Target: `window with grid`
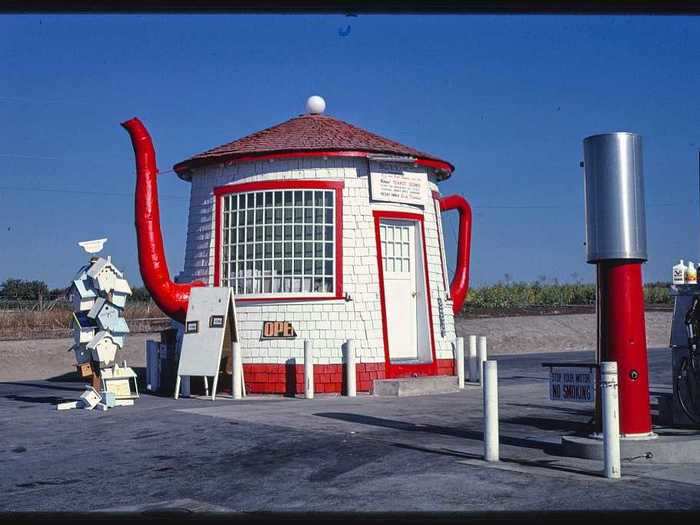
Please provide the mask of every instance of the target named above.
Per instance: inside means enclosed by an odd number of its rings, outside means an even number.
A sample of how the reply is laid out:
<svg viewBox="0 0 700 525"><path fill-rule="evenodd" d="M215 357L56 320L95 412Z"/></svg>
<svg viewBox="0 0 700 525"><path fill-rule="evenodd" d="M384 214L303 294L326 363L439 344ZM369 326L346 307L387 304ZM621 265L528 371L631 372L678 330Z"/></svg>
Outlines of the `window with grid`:
<svg viewBox="0 0 700 525"><path fill-rule="evenodd" d="M394 273L406 273L411 271L410 264L410 235L409 226L382 223L380 226L380 234L383 268L385 272Z"/></svg>
<svg viewBox="0 0 700 525"><path fill-rule="evenodd" d="M253 191L222 195L222 224L221 285L231 287L238 296L252 295L307 294L329 295L335 291L335 245L336 241L335 206L335 191L323 189L288 189Z"/></svg>

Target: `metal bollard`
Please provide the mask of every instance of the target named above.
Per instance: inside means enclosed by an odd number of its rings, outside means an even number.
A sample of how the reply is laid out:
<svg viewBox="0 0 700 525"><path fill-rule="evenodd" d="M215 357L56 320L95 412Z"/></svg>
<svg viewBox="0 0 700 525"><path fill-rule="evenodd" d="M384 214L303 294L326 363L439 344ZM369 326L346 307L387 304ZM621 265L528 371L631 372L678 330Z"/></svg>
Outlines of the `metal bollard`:
<svg viewBox="0 0 700 525"><path fill-rule="evenodd" d="M478 374L478 370L477 351L477 335L469 335L469 351L468 358L469 376L468 380L473 383L479 382Z"/></svg>
<svg viewBox="0 0 700 525"><path fill-rule="evenodd" d="M234 342L232 346L232 395L233 399L242 399L242 359L240 347L240 343Z"/></svg>
<svg viewBox="0 0 700 525"><path fill-rule="evenodd" d="M457 373L458 384L458 388L463 389L465 385L465 379L464 356L464 339L461 337L457 337L455 343L455 365Z"/></svg>
<svg viewBox="0 0 700 525"><path fill-rule="evenodd" d="M606 477L616 479L621 478L620 451L619 418L618 383L617 368L617 362L601 362L601 390L602 399L603 425L604 471Z"/></svg>
<svg viewBox="0 0 700 525"><path fill-rule="evenodd" d="M314 387L313 364L313 358L312 345L310 340L304 340L304 365L305 397L307 399L313 399L314 395Z"/></svg>
<svg viewBox="0 0 700 525"><path fill-rule="evenodd" d="M485 361L483 367L483 392L484 426L484 459L489 462L494 462L499 461L499 432L498 409L498 394L497 361Z"/></svg>
<svg viewBox="0 0 700 525"><path fill-rule="evenodd" d="M356 373L354 341L352 339L348 339L346 343L346 365L347 387L347 397L356 397Z"/></svg>
<svg viewBox="0 0 700 525"><path fill-rule="evenodd" d="M479 382L483 385L483 379L482 381L483 373L483 368L484 364L487 360L487 340L485 336L479 336L478 353L478 364Z"/></svg>

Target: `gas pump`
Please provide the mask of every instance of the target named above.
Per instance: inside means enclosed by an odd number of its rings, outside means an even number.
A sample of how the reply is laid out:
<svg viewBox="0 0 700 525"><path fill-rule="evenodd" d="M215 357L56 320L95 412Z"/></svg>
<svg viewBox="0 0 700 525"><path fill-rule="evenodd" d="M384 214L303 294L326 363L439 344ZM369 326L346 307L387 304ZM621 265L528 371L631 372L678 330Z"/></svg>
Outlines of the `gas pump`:
<svg viewBox="0 0 700 525"><path fill-rule="evenodd" d="M597 362L617 361L619 386L620 432L622 437L635 438L656 437L652 434L641 263L647 260L645 208L642 169L641 136L631 133L618 132L589 136L584 141L584 159L587 262L597 266L597 303L598 343Z"/></svg>

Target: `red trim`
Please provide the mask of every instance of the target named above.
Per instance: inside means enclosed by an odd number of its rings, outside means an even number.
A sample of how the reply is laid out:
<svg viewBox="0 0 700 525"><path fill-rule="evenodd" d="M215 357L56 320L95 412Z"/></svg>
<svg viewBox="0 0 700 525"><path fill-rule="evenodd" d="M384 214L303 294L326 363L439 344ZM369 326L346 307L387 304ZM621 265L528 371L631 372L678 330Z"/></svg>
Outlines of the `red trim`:
<svg viewBox="0 0 700 525"><path fill-rule="evenodd" d="M238 297L235 299L237 303L240 302L300 302L327 301L337 301L344 300L344 296L339 296L335 295L331 296L285 296L263 297Z"/></svg>
<svg viewBox="0 0 700 525"><path fill-rule="evenodd" d="M335 296L269 296L254 298L249 297L237 298L236 301L251 302L311 301L336 300L343 298L343 244L342 240L343 222L343 204L342 191L344 187L344 181L306 180L269 180L264 181L224 185L214 188L216 214L214 224L215 231L214 286L221 286L220 268L221 262L221 201L222 196L233 193L268 190L311 189L332 189L335 193L336 226L335 231L335 253L336 261Z"/></svg>
<svg viewBox="0 0 700 525"><path fill-rule="evenodd" d="M375 237L377 248L377 259L382 317L382 328L384 347L386 374L386 378L406 377L416 375L420 376L431 375L437 375L437 365L432 314L432 299L428 275L427 254L425 240L424 217L418 214L392 211L374 210L373 214L375 222ZM392 364L389 356L388 332L386 310L386 301L382 260L380 229L380 223L382 218L414 221L419 222L421 226L424 272L426 291L426 298L428 305L428 322L430 329L430 342L433 360L429 363L407 364Z"/></svg>
<svg viewBox="0 0 700 525"><path fill-rule="evenodd" d="M380 154L380 152L375 152L352 150L344 150L342 151L311 151L281 152L253 155L235 156L223 155L216 157L209 157L198 159L191 159L174 165L173 170L180 175L184 175L187 170L218 163L233 163L294 158L319 157L368 157L372 155ZM455 168L449 163L441 160L418 157L415 162L417 165L428 167L447 172L449 177Z"/></svg>
<svg viewBox="0 0 700 525"><path fill-rule="evenodd" d="M456 314L460 312L468 293L472 220L472 211L468 202L460 195L451 195L440 198L441 211L457 210L459 214L459 224L457 254L457 264L454 276L450 286L451 296L453 300L453 313Z"/></svg>
<svg viewBox="0 0 700 525"><path fill-rule="evenodd" d="M448 276L446 273L446 255L443 250L443 244L444 240L441 234L441 227L440 222L442 217L438 214L439 210L435 208L436 202L439 207L440 193L433 190L432 195L434 201L433 205L436 215L436 220L435 224L438 240L438 244L440 256L440 261L441 273L443 277L442 280L443 285L447 288ZM445 289L449 299L451 299L450 289Z"/></svg>

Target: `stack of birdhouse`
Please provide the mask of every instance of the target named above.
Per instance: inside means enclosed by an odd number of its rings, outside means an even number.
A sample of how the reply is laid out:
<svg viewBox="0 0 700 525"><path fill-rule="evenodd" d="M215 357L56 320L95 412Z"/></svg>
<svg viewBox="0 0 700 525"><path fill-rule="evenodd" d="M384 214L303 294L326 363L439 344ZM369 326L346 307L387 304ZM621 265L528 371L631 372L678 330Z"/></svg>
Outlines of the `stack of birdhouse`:
<svg viewBox="0 0 700 525"><path fill-rule="evenodd" d="M95 403L95 396L88 396L91 402L87 402L81 396L83 408L100 408L104 410L113 406L131 405L138 396L135 372L124 363L121 368L117 363L117 351L123 348L129 329L123 315L126 299L132 292L126 279L112 262L110 257L105 258L93 256L88 264L80 269L72 282L69 292L69 297L73 307L72 326L75 344L70 348L75 354L78 372L81 378L92 378L92 390L100 392L100 401ZM89 243L79 243L90 253L95 253L83 245ZM98 241L89 241L94 244Z"/></svg>

